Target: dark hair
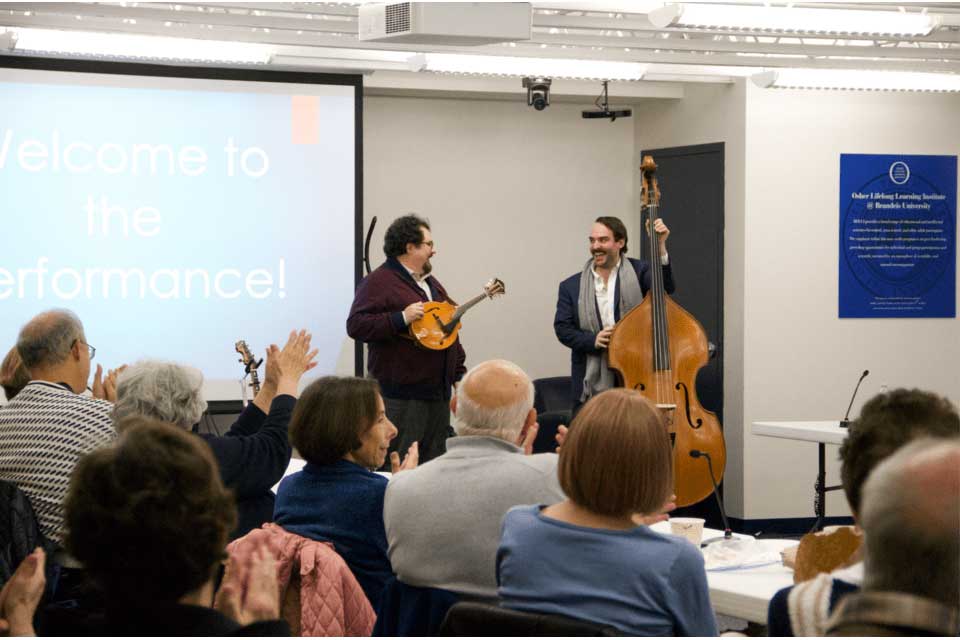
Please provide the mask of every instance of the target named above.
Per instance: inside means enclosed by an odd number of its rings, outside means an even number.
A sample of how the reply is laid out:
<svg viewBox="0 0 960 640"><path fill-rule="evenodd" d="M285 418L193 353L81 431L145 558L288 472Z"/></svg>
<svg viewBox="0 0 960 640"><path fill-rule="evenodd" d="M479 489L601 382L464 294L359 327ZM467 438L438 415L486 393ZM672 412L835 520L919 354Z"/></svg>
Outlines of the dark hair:
<svg viewBox="0 0 960 640"><path fill-rule="evenodd" d="M624 245L620 251L621 255L626 254L628 247L628 237L626 228L624 224L619 218L612 216L600 216L594 222L602 224L611 230L613 234L614 241L624 240Z"/></svg>
<svg viewBox="0 0 960 640"><path fill-rule="evenodd" d="M394 220L387 229L384 238L384 254L388 257L397 257L405 254L407 243L418 245L423 242L423 235L422 228L430 229L430 223L414 214L409 214Z"/></svg>
<svg viewBox="0 0 960 640"><path fill-rule="evenodd" d="M29 372L23 364L16 347L12 347L7 354L0 365L0 385L3 388L5 396L8 401L13 399L26 385L31 380L31 376Z"/></svg>
<svg viewBox="0 0 960 640"><path fill-rule="evenodd" d="M657 409L637 391L626 389L612 389L599 394L588 401L573 421L559 456L558 477L563 492L575 503L597 514L619 516L634 513L654 513L662 507L673 491L673 457L668 432Z"/></svg>
<svg viewBox="0 0 960 640"><path fill-rule="evenodd" d="M198 437L168 423L136 415L123 421L123 433L114 445L98 449L81 459L74 471L65 503L66 547L113 601L126 600L142 603L172 602L209 581L217 564L222 561L228 536L237 521L233 494L224 488L210 447Z"/></svg>
<svg viewBox="0 0 960 640"><path fill-rule="evenodd" d="M870 473L878 464L909 442L921 436L942 437L955 437L960 435L960 417L950 401L934 394L916 389L909 390L901 388L875 396L864 405L858 418L850 425L848 434L839 449L842 484L850 506L855 515L860 511L863 485Z"/></svg>
<svg viewBox="0 0 960 640"><path fill-rule="evenodd" d="M349 377L326 376L318 379L305 388L295 406L291 419L289 429L291 443L306 461L316 465L325 465L334 463L361 446L360 438L376 421L378 410L377 398L379 393L379 385L372 379Z"/></svg>

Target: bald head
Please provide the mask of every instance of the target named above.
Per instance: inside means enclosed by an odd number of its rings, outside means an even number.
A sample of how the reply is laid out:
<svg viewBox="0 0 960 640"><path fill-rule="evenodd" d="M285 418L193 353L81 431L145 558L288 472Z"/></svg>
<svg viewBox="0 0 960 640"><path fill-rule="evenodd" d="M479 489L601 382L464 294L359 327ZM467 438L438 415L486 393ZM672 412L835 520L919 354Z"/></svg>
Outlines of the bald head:
<svg viewBox="0 0 960 640"><path fill-rule="evenodd" d="M46 380L54 382L66 382L77 392L85 389L90 366L82 323L73 312L63 309L55 309L40 313L23 326L19 334L16 347L25 368L30 372L32 379Z"/></svg>
<svg viewBox="0 0 960 640"><path fill-rule="evenodd" d="M863 490L862 524L865 534L865 586L873 590L902 591L943 601L955 606L960 598L960 439L920 439L906 446L879 465L869 477Z"/></svg>
<svg viewBox="0 0 960 640"><path fill-rule="evenodd" d="M469 371L460 382L453 407L456 418L457 432L461 435L488 435L515 442L525 424L536 415L532 410L534 392L532 382L525 372L514 363L504 360L492 360L481 363Z"/></svg>

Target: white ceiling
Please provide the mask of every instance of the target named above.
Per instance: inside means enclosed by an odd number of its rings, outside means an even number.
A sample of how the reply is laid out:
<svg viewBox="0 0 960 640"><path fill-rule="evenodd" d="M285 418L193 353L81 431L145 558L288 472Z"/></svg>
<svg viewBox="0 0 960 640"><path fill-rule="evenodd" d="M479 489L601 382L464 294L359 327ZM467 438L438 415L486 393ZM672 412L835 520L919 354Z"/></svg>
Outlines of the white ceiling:
<svg viewBox="0 0 960 640"><path fill-rule="evenodd" d="M410 71L405 59L410 53L437 52L628 61L651 64L643 81L615 83L610 94L631 98L680 96L683 82L724 82L768 68L791 67L919 71L960 74L960 3L897 3L763 2L801 12L804 8L863 9L880 12L926 12L939 17L939 25L927 36L870 38L862 36L759 32L726 29L656 28L647 17L647 12L663 6L663 2L644 0L616 2L533 1L532 40L472 47L452 47L362 42L357 39L357 3L138 2L104 3L0 3L0 27L26 27L149 35L268 44L275 50L270 68L295 70L372 71L364 85L384 91L474 91L490 95L521 92L517 78L462 78ZM555 82L554 96L596 94L597 83ZM725 2L720 5L761 4L756 2Z"/></svg>

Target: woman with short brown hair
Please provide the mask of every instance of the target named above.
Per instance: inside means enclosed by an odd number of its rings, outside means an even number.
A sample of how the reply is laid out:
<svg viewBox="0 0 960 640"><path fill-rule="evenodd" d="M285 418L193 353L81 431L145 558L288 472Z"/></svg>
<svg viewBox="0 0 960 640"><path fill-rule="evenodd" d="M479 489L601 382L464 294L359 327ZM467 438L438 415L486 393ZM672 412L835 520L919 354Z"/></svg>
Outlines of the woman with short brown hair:
<svg viewBox="0 0 960 640"><path fill-rule="evenodd" d="M670 501L673 483L672 447L658 410L634 390L616 389L598 394L585 405L573 422L560 453L558 472L560 484L569 499L557 504L514 507L504 518L497 563L500 603L509 608L562 615L614 626L627 635L650 636L717 636L717 628L709 597L701 552L683 539L654 532L642 522L654 520Z"/></svg>
<svg viewBox="0 0 960 640"><path fill-rule="evenodd" d="M390 442L397 434L397 429L387 417L377 381L369 379L328 376L317 379L304 390L294 410L290 424L290 441L307 463L302 470L283 479L277 492L274 521L288 532L310 539L331 542L352 571L375 611L378 607L382 588L393 575L387 552L387 542L383 519L383 505L387 479L374 471L385 463ZM415 467L417 463L417 448L415 442L401 466L397 452L390 455L393 472Z"/></svg>

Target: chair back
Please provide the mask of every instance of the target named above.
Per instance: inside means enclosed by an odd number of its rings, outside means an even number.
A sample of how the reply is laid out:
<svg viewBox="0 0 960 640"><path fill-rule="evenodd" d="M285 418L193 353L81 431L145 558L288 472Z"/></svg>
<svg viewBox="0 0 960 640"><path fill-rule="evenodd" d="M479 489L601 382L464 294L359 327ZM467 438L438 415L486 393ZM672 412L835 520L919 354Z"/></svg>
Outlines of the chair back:
<svg viewBox="0 0 960 640"><path fill-rule="evenodd" d="M247 553L265 543L277 556L277 575L281 601L281 615L289 624L293 635L308 636L369 636L374 626L375 614L361 587L345 562L330 543L311 540L289 532L274 523L268 523L228 545L230 555Z"/></svg>
<svg viewBox="0 0 960 640"><path fill-rule="evenodd" d="M797 551L794 572L794 583L800 583L811 579L820 573L829 573L853 562L862 542L862 534L847 525L828 530L806 534L801 539Z"/></svg>
<svg viewBox="0 0 960 640"><path fill-rule="evenodd" d="M16 484L6 481L0 480L0 586L4 585L10 578L24 559L39 545L47 553L45 597L49 598L53 596L58 585L59 569L55 561L60 547L47 539L41 531L29 498Z"/></svg>
<svg viewBox="0 0 960 640"><path fill-rule="evenodd" d="M534 406L538 414L556 411L570 412L573 406L573 401L571 394L572 379L569 375L556 377L540 378L533 381L535 393Z"/></svg>
<svg viewBox="0 0 960 640"><path fill-rule="evenodd" d="M471 602L459 602L451 607L439 631L441 636L513 636L540 637L615 636L621 635L615 627L608 625L551 614L526 612L508 609L493 605Z"/></svg>
<svg viewBox="0 0 960 640"><path fill-rule="evenodd" d="M459 599L460 595L447 590L409 585L393 577L384 588L376 623L373 630L373 637L384 637L435 636L440 632L440 627L448 611Z"/></svg>

